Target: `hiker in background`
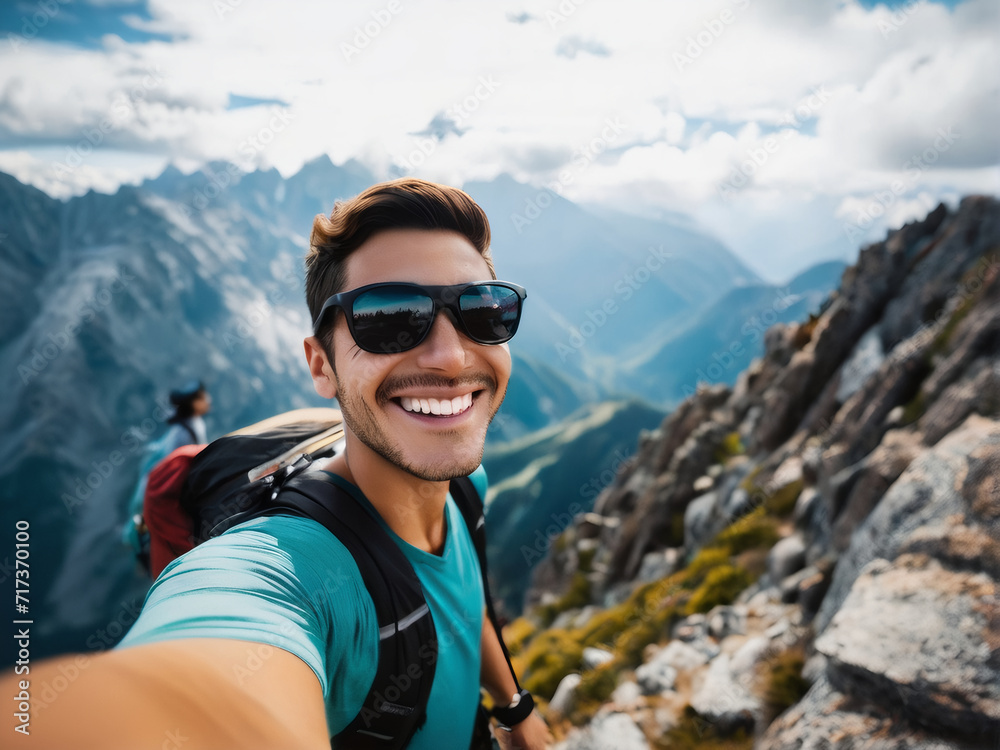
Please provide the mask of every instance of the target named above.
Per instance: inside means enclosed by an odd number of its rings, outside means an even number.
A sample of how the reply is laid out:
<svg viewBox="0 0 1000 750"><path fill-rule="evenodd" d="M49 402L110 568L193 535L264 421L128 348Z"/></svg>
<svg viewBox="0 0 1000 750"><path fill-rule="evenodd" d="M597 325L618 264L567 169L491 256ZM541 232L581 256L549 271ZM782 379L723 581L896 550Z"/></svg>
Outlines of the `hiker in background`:
<svg viewBox="0 0 1000 750"><path fill-rule="evenodd" d="M202 381L193 380L168 395L175 412L166 420L170 426L165 434L148 444L143 452L137 484L128 505L122 531L122 542L131 549L146 573L151 573L149 534L143 519L145 496L149 477L156 467L178 448L191 444L204 445L207 441L204 417L211 410L211 396Z"/></svg>
<svg viewBox="0 0 1000 750"><path fill-rule="evenodd" d="M527 691L519 688L498 633L489 619L474 535L449 491L449 481L468 476L481 498L487 483L481 464L487 428L504 399L512 366L507 342L516 332L526 292L515 284L497 281L490 253L490 229L484 211L463 191L407 177L375 186L314 221L305 287L314 331L303 343L316 393L339 404L344 424L345 449L317 471L355 500L355 513L371 514L417 574L424 604L383 627L349 548L313 518L280 514L253 518L200 545L168 565L153 586L137 621L118 649L88 659L86 667L30 726L35 747L159 748L165 741L195 748L327 748L373 748L467 750L475 734L482 686L492 699L497 737L503 750L542 750L552 740ZM438 636L421 663L401 661L369 712L365 710L384 643L431 617ZM371 724L381 714L403 714L419 719L405 738L372 735ZM394 703L405 687L433 668L429 695L415 708ZM61 677L66 658L31 665L31 682L43 685ZM0 693L17 695L15 676L0 681Z"/></svg>
<svg viewBox="0 0 1000 750"><path fill-rule="evenodd" d="M185 386L170 393L169 399L176 412L167 420L171 427L164 438L167 455L180 446L191 444L203 444L207 442L204 417L211 410L211 396L201 381L190 381Z"/></svg>

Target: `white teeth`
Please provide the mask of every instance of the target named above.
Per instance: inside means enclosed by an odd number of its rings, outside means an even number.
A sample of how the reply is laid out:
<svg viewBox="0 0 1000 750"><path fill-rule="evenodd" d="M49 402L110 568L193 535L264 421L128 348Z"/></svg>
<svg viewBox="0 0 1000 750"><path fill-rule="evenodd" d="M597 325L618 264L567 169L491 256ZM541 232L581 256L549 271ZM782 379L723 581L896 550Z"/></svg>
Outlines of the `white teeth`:
<svg viewBox="0 0 1000 750"><path fill-rule="evenodd" d="M447 416L460 414L472 406L473 395L469 393L452 399L445 399L404 397L400 398L400 404L405 411L442 416Z"/></svg>

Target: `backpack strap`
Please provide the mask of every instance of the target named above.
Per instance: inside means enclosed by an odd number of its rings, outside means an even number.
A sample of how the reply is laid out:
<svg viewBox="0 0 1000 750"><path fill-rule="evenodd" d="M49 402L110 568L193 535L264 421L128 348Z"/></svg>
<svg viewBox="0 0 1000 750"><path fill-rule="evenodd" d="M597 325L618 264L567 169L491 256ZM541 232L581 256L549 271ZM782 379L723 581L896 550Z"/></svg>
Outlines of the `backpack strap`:
<svg viewBox="0 0 1000 750"><path fill-rule="evenodd" d="M497 637L518 691L522 689L512 665L510 655L502 636L502 631L490 591L487 565L484 505L472 481L467 475L451 480L450 491L453 499L459 507L474 543L479 560L487 612Z"/></svg>
<svg viewBox="0 0 1000 750"><path fill-rule="evenodd" d="M433 680L438 647L433 620L417 575L402 551L379 522L326 472L307 472L291 478L278 494L270 512L305 516L320 522L343 543L355 560L365 585L374 602L379 630L379 655L375 678L358 715L342 732L331 738L331 746L376 750L404 747L426 720L426 708Z"/></svg>

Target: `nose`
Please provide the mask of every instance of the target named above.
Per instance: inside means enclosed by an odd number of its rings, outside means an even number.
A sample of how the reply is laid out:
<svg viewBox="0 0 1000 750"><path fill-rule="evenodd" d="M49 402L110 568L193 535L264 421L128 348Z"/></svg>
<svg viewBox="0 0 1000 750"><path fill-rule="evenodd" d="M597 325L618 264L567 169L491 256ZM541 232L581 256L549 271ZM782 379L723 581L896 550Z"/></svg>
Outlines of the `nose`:
<svg viewBox="0 0 1000 750"><path fill-rule="evenodd" d="M443 309L437 315L431 329L426 338L417 348L418 363L421 367L446 372L459 372L465 368L468 347L472 342L457 329L449 311Z"/></svg>

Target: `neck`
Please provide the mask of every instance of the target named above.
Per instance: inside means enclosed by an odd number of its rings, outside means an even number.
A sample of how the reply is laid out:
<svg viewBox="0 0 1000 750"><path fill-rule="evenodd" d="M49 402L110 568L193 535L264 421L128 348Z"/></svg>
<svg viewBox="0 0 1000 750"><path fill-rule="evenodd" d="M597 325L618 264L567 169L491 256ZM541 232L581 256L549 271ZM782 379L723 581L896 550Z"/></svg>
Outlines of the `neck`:
<svg viewBox="0 0 1000 750"><path fill-rule="evenodd" d="M345 451L334 459L326 468L357 486L364 494L393 532L409 544L432 554L443 553L446 534L445 507L449 485L447 481L429 481L421 479L388 462L349 436Z"/></svg>

